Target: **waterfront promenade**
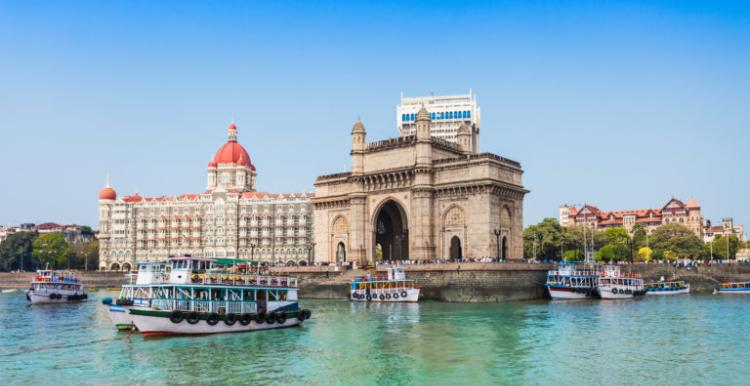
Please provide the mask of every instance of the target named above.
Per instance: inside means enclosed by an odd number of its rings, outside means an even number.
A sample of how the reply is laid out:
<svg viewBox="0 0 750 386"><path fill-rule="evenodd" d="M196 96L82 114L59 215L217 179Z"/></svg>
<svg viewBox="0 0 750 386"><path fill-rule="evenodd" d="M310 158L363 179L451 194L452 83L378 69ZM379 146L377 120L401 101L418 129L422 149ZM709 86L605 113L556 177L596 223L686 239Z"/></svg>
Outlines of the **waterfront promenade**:
<svg viewBox="0 0 750 386"><path fill-rule="evenodd" d="M546 273L553 265L505 262L501 263L451 263L403 265L409 277L423 287L421 299L454 302L491 302L540 299L548 297L544 287ZM675 268L669 264L651 264L624 265L622 270L640 273L646 281L658 280L661 276L668 278L674 275L690 284L692 293L711 293L721 281L747 279L750 274L750 264L738 264L705 265L689 268ZM348 299L350 281L355 277L368 274L371 270L346 268L337 266L301 266L297 267L275 267L270 270L278 274L286 274L299 277L301 290L300 297L310 299ZM117 288L127 281L125 273L94 271L82 273L82 278L87 287L104 288ZM27 288L33 272L19 273L0 273L0 288ZM385 271L386 266L378 265L378 271Z"/></svg>

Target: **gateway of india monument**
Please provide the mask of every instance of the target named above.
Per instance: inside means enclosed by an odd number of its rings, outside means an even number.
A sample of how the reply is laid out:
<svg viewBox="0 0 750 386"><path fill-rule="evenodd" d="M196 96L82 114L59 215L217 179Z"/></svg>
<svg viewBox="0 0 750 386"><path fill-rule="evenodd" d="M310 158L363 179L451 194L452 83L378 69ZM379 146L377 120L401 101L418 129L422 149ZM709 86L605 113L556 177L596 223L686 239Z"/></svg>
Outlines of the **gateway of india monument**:
<svg viewBox="0 0 750 386"><path fill-rule="evenodd" d="M415 260L477 258L488 256L504 259L523 259L523 198L527 192L522 183L523 171L519 163L494 154L479 152L479 110L470 96L403 98L397 113L401 136L367 144L365 125L358 119L352 128L351 171L321 176L316 179L313 199L315 259L320 262L356 261L361 264L381 260Z"/></svg>
<svg viewBox="0 0 750 386"><path fill-rule="evenodd" d="M136 194L119 197L109 183L99 193L100 270L132 270L135 262L164 260L168 257L183 254L213 258L251 259L275 264L304 265L313 261L320 263L355 262L365 264L381 260L414 260L478 258L487 256L504 259L523 258L522 230L524 190L520 163L493 154L479 152L479 110L471 93L467 95L403 98L396 112L400 137L367 144L365 126L359 119L352 128L351 171L318 177L315 181L315 193L268 194L255 191L257 170L245 148L237 142L237 125L229 125L228 139L208 164L206 189L201 193L172 196L144 197Z"/></svg>

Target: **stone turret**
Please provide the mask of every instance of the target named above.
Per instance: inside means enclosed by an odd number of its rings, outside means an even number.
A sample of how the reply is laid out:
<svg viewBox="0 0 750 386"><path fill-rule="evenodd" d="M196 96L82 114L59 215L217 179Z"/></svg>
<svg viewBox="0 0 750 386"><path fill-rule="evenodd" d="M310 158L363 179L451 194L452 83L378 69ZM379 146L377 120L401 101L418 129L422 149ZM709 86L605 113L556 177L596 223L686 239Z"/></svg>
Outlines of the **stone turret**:
<svg viewBox="0 0 750 386"><path fill-rule="evenodd" d="M356 175L360 175L364 173L364 155L366 148L366 130L364 125L358 117L357 120L354 124L351 131L352 139L352 148L351 152L352 160L352 174Z"/></svg>
<svg viewBox="0 0 750 386"><path fill-rule="evenodd" d="M416 138L417 142L416 149L416 162L417 166L426 167L430 166L432 162L432 145L430 127L431 120L428 112L423 105L416 116Z"/></svg>
<svg viewBox="0 0 750 386"><path fill-rule="evenodd" d="M457 137L457 141L460 149L462 153L466 154L470 154L473 152L472 135L471 130L467 124L464 121L460 126L458 130Z"/></svg>

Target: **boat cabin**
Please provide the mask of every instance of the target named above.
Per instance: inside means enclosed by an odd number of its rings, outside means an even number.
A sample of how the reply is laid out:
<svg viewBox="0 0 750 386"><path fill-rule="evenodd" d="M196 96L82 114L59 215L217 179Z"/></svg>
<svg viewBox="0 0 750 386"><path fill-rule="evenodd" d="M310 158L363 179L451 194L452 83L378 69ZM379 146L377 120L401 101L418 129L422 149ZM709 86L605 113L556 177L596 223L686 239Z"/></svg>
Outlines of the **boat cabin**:
<svg viewBox="0 0 750 386"><path fill-rule="evenodd" d="M188 256L182 256L168 259L169 281L176 284L185 284L190 283L193 273L200 273L209 270L212 266L212 259L196 258Z"/></svg>

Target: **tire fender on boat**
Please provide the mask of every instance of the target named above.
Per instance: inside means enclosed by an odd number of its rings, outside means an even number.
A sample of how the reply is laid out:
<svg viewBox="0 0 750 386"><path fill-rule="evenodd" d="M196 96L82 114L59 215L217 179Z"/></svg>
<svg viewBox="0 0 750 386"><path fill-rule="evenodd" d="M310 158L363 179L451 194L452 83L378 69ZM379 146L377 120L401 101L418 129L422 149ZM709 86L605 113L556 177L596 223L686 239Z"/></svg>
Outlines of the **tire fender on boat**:
<svg viewBox="0 0 750 386"><path fill-rule="evenodd" d="M405 298L407 297L407 293L404 289L404 291L401 291L401 297Z"/></svg>
<svg viewBox="0 0 750 386"><path fill-rule="evenodd" d="M216 325L219 321L219 315L216 313L209 313L206 319L207 324L212 326Z"/></svg>
<svg viewBox="0 0 750 386"><path fill-rule="evenodd" d="M265 313L261 312L257 313L255 318L256 322L256 323L260 324L264 323L265 319Z"/></svg>
<svg viewBox="0 0 750 386"><path fill-rule="evenodd" d="M373 300L372 299L372 298L370 294L367 294L366 296L366 300L369 301Z"/></svg>
<svg viewBox="0 0 750 386"><path fill-rule="evenodd" d="M224 319L224 323L229 326L230 326L234 325L237 321L237 315L233 313L229 313L225 315Z"/></svg>
<svg viewBox="0 0 750 386"><path fill-rule="evenodd" d="M200 320L199 314L196 312L191 312L187 314L185 318L188 323L191 324L197 324Z"/></svg>
<svg viewBox="0 0 750 386"><path fill-rule="evenodd" d="M393 297L394 300L399 298L399 294L398 293L394 293L392 297Z"/></svg>
<svg viewBox="0 0 750 386"><path fill-rule="evenodd" d="M184 317L183 313L179 310L175 310L170 314L169 318L171 322L177 324L183 321Z"/></svg>
<svg viewBox="0 0 750 386"><path fill-rule="evenodd" d="M384 300L385 299L385 295L384 294L380 294L379 297L380 300Z"/></svg>
<svg viewBox="0 0 750 386"><path fill-rule="evenodd" d="M276 315L275 317L274 313L268 313L266 316L265 320L266 324L270 325L274 323L276 320Z"/></svg>
<svg viewBox="0 0 750 386"><path fill-rule="evenodd" d="M252 318L250 314L245 313L240 315L239 320L240 324L244 326L249 325L252 319Z"/></svg>
<svg viewBox="0 0 750 386"><path fill-rule="evenodd" d="M299 321L304 321L305 319L305 314L304 310L298 310L296 316Z"/></svg>
<svg viewBox="0 0 750 386"><path fill-rule="evenodd" d="M611 292L613 293L611 294L617 294L618 292L617 288L612 288Z"/></svg>
<svg viewBox="0 0 750 386"><path fill-rule="evenodd" d="M279 324L283 324L286 322L287 318L286 313L284 312L277 312L275 318L277 323Z"/></svg>

